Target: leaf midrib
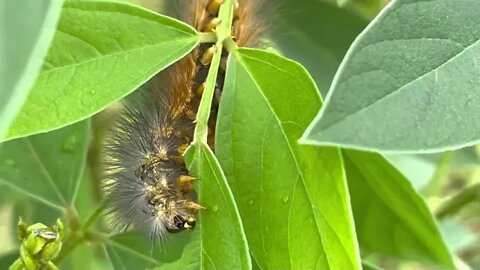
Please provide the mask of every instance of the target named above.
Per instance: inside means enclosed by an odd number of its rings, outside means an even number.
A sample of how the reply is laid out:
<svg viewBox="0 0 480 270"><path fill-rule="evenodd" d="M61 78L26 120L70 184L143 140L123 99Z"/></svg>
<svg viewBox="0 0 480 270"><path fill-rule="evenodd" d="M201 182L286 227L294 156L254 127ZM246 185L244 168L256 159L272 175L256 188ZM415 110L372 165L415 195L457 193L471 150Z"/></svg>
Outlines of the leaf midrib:
<svg viewBox="0 0 480 270"><path fill-rule="evenodd" d="M77 63L64 65L55 67L41 72L40 75L48 74L51 72L55 72L59 70L85 65L95 62L103 60L105 58L114 58L118 56L136 53L138 51L146 50L155 48L159 48L165 46L178 43L187 45L181 47L175 51L175 53L182 50L186 47L192 46L194 45L189 42L193 41L195 36L191 37L178 39L171 41L159 43L158 44L139 47L133 49L121 51L109 54L103 54L97 57L88 58L84 61L81 61ZM196 42L198 44L198 38ZM168 58L168 56L164 58Z"/></svg>

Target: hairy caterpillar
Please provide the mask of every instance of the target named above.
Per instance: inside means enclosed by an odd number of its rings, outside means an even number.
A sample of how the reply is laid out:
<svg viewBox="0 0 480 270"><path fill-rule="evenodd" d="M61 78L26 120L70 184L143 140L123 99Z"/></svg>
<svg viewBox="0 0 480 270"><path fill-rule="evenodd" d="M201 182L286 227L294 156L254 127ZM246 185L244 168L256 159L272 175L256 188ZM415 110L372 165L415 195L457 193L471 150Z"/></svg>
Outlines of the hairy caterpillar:
<svg viewBox="0 0 480 270"><path fill-rule="evenodd" d="M122 230L133 227L149 234L151 238L163 237L167 232L177 232L195 227L197 211L202 208L196 201L196 195L193 187L194 177L190 175L185 165L183 154L192 139L195 126L194 121L203 90L208 69L215 49L212 44L202 44L181 60L156 76L148 83L149 90L142 99L126 105L126 109L117 123L107 144L107 175L104 184L110 212L113 216L112 225ZM181 19L203 32L214 31L216 26L222 22L217 17L223 0L192 0L180 2ZM237 4L232 32L238 45L243 46L255 42L261 30L260 23L254 18L260 5L258 0L239 0ZM212 107L211 128L213 134L220 93L223 86L225 71L221 70L218 77L216 93L218 97ZM213 135L208 139L213 149ZM225 61L228 54L223 52Z"/></svg>

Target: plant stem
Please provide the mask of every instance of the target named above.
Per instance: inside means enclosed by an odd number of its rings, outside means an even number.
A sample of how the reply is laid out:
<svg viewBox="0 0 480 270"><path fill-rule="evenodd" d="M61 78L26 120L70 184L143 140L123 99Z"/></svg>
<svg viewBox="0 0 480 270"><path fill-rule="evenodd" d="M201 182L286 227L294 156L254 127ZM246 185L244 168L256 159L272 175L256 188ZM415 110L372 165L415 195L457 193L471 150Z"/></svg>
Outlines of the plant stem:
<svg viewBox="0 0 480 270"><path fill-rule="evenodd" d="M429 197L433 196L438 195L443 185L445 180L448 179L446 175L447 172L449 168L449 162L452 156L453 152L450 151L448 152L443 153L439 161L438 160L437 168L430 182L427 187L426 187L424 192L425 196Z"/></svg>
<svg viewBox="0 0 480 270"><path fill-rule="evenodd" d="M97 219L103 212L105 209L106 205L106 201L104 199L100 204L90 216L89 216L87 220L83 226L83 231L85 231L89 229L94 223Z"/></svg>
<svg viewBox="0 0 480 270"><path fill-rule="evenodd" d="M210 116L211 106L213 99L215 86L220 65L220 64L224 41L231 37L231 30L233 22L234 0L226 0L220 9L219 14L221 21L220 25L216 28L216 35L215 52L210 66L205 84L205 90L202 97L197 114L195 131L193 145L197 145L199 143L203 143L207 144L208 128L208 120Z"/></svg>
<svg viewBox="0 0 480 270"><path fill-rule="evenodd" d="M54 261L57 265L71 252L78 246L86 241L104 241L104 237L100 237L100 234L88 230L93 224L101 214L105 208L106 202L102 200L102 202L87 220L83 226L82 226L77 214L76 210L72 207L67 208L65 215L66 216L71 229L71 232L64 242L63 246L59 254ZM95 236L99 236L99 239L95 238Z"/></svg>
<svg viewBox="0 0 480 270"><path fill-rule="evenodd" d="M466 205L476 200L480 200L480 183L478 183L473 185L462 190L442 204L441 204L435 212L435 216L439 219L441 219L453 214L457 213L457 211Z"/></svg>
<svg viewBox="0 0 480 270"><path fill-rule="evenodd" d="M83 234L76 233L72 232L72 233L65 241L59 254L55 259L54 261L57 266L71 251L72 251L79 245L84 242L84 239Z"/></svg>
<svg viewBox="0 0 480 270"><path fill-rule="evenodd" d="M199 33L200 38L200 42L203 43L215 43L217 40L217 35L215 33L209 32L203 32Z"/></svg>

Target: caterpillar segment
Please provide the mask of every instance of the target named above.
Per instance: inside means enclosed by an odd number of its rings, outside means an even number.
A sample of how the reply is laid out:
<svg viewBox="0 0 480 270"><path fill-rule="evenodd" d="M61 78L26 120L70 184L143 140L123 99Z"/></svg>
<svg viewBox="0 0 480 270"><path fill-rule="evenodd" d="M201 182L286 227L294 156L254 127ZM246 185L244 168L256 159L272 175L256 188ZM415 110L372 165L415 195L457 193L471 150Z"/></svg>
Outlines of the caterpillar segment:
<svg viewBox="0 0 480 270"><path fill-rule="evenodd" d="M162 238L168 233L174 233L195 227L197 212L205 208L197 202L194 184L197 179L188 173L183 156L193 138L197 110L205 88L205 81L216 47L212 44L201 44L188 55L150 80L148 84L148 90L141 99L125 106L125 110L118 121L106 146L106 175L104 183L112 225L122 231L131 227L148 233L152 239ZM224 0L197 0L194 5L191 0L180 2L181 19L202 31L213 31L222 22L218 17L219 10ZM239 45L246 45L254 41L258 31L251 31L250 35L242 32L250 30L240 24L256 25L248 21L254 17L242 13L255 11L257 0L239 0L235 13L236 18L232 30ZM222 51L222 66L216 83L215 98L209 123L209 135L208 142L214 150L214 137L216 117L225 75L227 51Z"/></svg>

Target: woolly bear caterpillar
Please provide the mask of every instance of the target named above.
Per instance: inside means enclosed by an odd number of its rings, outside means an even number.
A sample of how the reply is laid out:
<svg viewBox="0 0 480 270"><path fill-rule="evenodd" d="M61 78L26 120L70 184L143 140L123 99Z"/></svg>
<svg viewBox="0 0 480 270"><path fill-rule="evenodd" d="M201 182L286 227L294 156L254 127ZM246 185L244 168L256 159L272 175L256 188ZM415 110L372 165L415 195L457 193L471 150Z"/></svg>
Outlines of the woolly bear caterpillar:
<svg viewBox="0 0 480 270"><path fill-rule="evenodd" d="M113 226L121 230L131 227L148 233L151 238L163 237L169 232L177 232L195 227L197 211L203 208L196 201L196 194L193 188L194 177L190 175L185 165L183 154L191 141L195 127L194 120L203 91L206 77L215 48L210 44L202 44L188 55L149 81L150 91L144 97L133 104L127 104L124 112L114 128L112 137L107 141L107 176L104 184L110 212L113 216L111 221ZM213 31L221 22L217 16L223 0L190 0L180 2L181 19L203 32ZM261 30L260 23L254 18L259 6L259 0L244 0L237 3L232 33L239 46L255 42ZM221 70L218 77L216 91L219 96L222 90L225 71ZM219 97L212 107L211 130L214 131ZM214 135L209 133L209 139L213 140ZM222 52L223 57L227 57L228 53ZM212 147L214 142L209 140Z"/></svg>

